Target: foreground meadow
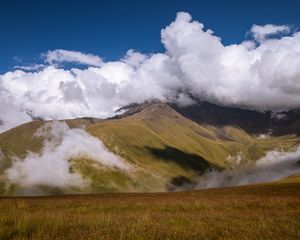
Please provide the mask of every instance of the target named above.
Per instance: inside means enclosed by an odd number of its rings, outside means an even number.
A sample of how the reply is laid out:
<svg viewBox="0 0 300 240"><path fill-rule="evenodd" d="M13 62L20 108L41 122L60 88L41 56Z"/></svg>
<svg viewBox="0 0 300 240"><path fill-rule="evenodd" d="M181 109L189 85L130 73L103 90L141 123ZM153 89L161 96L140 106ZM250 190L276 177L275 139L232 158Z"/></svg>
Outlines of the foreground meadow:
<svg viewBox="0 0 300 240"><path fill-rule="evenodd" d="M0 198L0 239L133 239L278 239L300 239L300 183L291 181L280 183L220 189L212 189L186 192L142 194L129 193L119 194L77 195L47 197L6 197Z"/></svg>

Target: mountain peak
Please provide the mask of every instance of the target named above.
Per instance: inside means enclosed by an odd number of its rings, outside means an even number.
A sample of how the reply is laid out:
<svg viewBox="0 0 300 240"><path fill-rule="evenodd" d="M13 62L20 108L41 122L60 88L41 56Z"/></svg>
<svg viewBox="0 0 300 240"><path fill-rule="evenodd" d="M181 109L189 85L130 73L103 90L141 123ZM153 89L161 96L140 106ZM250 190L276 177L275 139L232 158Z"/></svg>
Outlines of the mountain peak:
<svg viewBox="0 0 300 240"><path fill-rule="evenodd" d="M211 125L216 127L233 126L239 127L250 134L266 134L271 132L275 135L298 133L300 119L300 115L299 111L293 111L285 112L282 118L276 118L272 112L263 112L235 107L222 106L204 101L198 101L194 104L186 106L182 106L172 103L164 102L157 100L153 100L149 101L146 101L140 104L135 103L123 107L118 110L120 114L112 118L117 119L132 116L138 114L144 118L152 119L161 116L175 117L177 118L184 117L193 121L201 125Z"/></svg>
<svg viewBox="0 0 300 240"><path fill-rule="evenodd" d="M170 111L172 110L168 105L167 103L157 100L153 100L149 101L146 101L142 103L135 103L128 105L125 106L117 110L117 111L115 112L120 114L112 118L122 118L127 117L133 115L137 113L143 112L147 110L148 111L155 112L159 112L163 113L163 109L166 110Z"/></svg>

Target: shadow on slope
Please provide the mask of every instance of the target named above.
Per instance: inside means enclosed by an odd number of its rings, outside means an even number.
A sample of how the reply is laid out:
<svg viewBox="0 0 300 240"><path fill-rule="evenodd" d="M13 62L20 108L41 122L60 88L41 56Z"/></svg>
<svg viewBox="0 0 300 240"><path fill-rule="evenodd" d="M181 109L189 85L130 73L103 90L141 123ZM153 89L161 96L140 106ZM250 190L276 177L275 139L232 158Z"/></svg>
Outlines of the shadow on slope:
<svg viewBox="0 0 300 240"><path fill-rule="evenodd" d="M196 187L197 183L184 176L176 176L178 177L173 177L170 182L166 184L166 190L170 192L177 191L183 191L192 190Z"/></svg>
<svg viewBox="0 0 300 240"><path fill-rule="evenodd" d="M175 163L179 165L183 168L187 170L193 170L197 172L202 173L210 167L209 163L202 157L196 154L191 154L170 146L165 146L165 148L163 149L150 147L146 147L147 150L154 156L161 160L162 160Z"/></svg>

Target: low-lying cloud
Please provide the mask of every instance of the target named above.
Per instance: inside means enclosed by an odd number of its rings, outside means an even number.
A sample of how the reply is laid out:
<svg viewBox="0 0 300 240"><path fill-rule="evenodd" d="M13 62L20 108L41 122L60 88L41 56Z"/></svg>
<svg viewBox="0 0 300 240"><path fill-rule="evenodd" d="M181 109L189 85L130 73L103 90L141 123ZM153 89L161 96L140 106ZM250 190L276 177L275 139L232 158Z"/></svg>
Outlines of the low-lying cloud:
<svg viewBox="0 0 300 240"><path fill-rule="evenodd" d="M29 152L27 156L23 159L14 159L12 167L6 170L5 175L9 181L22 187L49 186L56 187L81 186L85 183L80 174L72 170L72 164L70 160L84 158L92 160L104 167L109 168L117 168L120 170L128 170L130 167L123 159L109 151L99 139L92 136L83 129L70 129L65 122L54 122L52 123L47 123L35 133L35 137L40 137L44 138L43 147L41 153L37 153Z"/></svg>
<svg viewBox="0 0 300 240"><path fill-rule="evenodd" d="M161 40L166 52L151 54L145 54L129 50L125 56L118 61L104 62L98 56L59 49L47 52L43 68L31 71L15 70L0 75L0 97L1 109L0 116L1 122L0 131L4 131L10 128L27 121L33 117L41 117L45 119L58 119L88 116L104 118L114 115L117 108L135 102L139 103L149 99L157 99L165 101L170 101L185 105L193 102L189 95L227 105L235 105L253 109L279 111L300 107L300 32L293 32L289 26L284 25L278 26L270 24L263 26L253 25L248 35L253 37L240 43L229 45L223 45L220 38L209 29L205 29L203 24L193 19L188 13L180 12L172 23L161 31ZM81 69L75 66L71 69L64 69L58 66L64 62L86 64L87 68Z"/></svg>
<svg viewBox="0 0 300 240"><path fill-rule="evenodd" d="M276 150L268 152L265 157L262 158L257 161L255 166L251 167L243 167L237 168L233 170L225 170L221 172L215 171L204 174L201 178L196 187L196 188L200 189L207 188L215 188L224 187L237 186L260 183L269 182L281 179L292 175L300 172L300 146L295 151L287 152L276 151Z"/></svg>

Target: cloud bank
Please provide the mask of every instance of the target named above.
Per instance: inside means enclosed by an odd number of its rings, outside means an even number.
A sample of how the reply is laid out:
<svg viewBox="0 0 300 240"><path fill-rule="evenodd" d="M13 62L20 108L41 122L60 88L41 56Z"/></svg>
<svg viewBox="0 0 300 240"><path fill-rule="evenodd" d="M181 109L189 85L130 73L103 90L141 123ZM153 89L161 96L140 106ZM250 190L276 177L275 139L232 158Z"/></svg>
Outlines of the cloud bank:
<svg viewBox="0 0 300 240"><path fill-rule="evenodd" d="M37 153L29 152L25 159L14 159L12 167L6 170L5 175L9 181L9 182L17 184L22 187L49 186L57 187L76 186L82 186L84 182L80 174L70 170L73 168L70 160L74 159L85 158L93 160L101 165L101 166L111 168L117 168L121 170L128 170L130 167L119 157L108 151L104 145L99 139L92 136L82 129L70 129L65 122L54 122L52 123L47 123L35 133L35 137L43 137L44 139L43 147L41 153Z"/></svg>
<svg viewBox="0 0 300 240"><path fill-rule="evenodd" d="M189 95L226 105L234 105L252 109L279 111L300 107L300 32L292 32L289 26L278 26L269 24L264 26L253 25L251 29L253 38L236 44L228 45L223 45L220 38L215 35L211 29L206 30L203 24L193 19L188 13L180 12L172 23L161 31L161 41L165 48L165 52L152 54L143 54L130 49L120 61L103 62L100 57L89 54L59 49L47 52L45 56L44 68L32 71L14 70L0 75L0 97L1 109L0 116L1 122L0 131L4 131L19 124L23 123L34 117L41 117L45 119L58 119L88 116L104 118L114 115L117 108L135 102L139 103L149 99L158 99L164 101L170 101L185 105L193 102ZM74 63L74 68L66 69L59 67L62 62ZM89 65L84 69L76 68L76 63Z"/></svg>

